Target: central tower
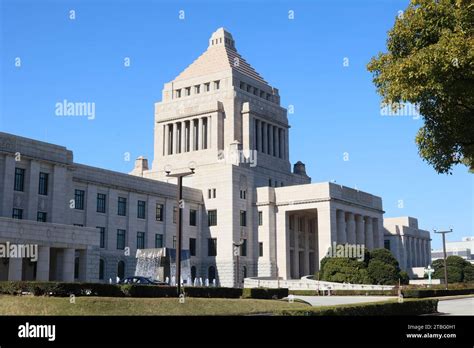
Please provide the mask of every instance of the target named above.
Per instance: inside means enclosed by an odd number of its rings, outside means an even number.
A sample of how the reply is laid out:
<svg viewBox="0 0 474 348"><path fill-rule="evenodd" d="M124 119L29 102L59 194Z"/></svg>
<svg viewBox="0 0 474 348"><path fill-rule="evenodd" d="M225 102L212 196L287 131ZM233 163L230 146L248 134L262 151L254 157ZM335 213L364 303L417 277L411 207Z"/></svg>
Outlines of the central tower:
<svg viewBox="0 0 474 348"><path fill-rule="evenodd" d="M196 174L184 180L184 185L202 190L205 209L201 214L200 224L203 232L199 241L197 250L201 274L215 272L220 283L225 286L239 286L243 276L256 276L260 269L271 267L257 262L262 249L271 247L259 245L258 234L259 215L256 206L256 188L264 186L282 186L309 183L310 179L298 164L295 174L291 172L289 158L289 127L286 109L280 106L280 97L277 89L269 85L237 51L233 36L222 27L210 36L208 49L173 80L164 85L161 102L155 103L154 146L154 158L151 170L143 172L143 176L166 181L165 166L171 167L173 171L185 171L192 160L196 165ZM241 244L239 256L234 249L234 244ZM184 238L184 248L188 241Z"/></svg>

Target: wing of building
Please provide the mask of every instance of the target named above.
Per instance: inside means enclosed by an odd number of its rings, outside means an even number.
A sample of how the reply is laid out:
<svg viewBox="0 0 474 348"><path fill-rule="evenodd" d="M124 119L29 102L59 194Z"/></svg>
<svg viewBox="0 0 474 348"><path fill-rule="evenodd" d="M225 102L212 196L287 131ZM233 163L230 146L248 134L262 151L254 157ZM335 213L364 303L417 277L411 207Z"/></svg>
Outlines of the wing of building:
<svg viewBox="0 0 474 348"><path fill-rule="evenodd" d="M177 202L175 181L167 176L166 171L179 172L188 170L191 161L196 168L195 174L184 179L184 229L183 248L190 251L191 277L214 279L222 286L241 286L244 277L279 277L285 279L298 278L318 271L320 261L334 244L363 245L369 249L387 246L399 260L402 268L427 265L430 258L418 254L429 247L429 234L418 232L411 220L394 229L383 221L382 199L374 195L333 183L312 183L303 163L299 161L292 166L289 160L289 126L286 108L281 107L278 89L268 84L258 72L237 52L235 41L230 33L221 28L212 34L206 51L172 81L164 84L161 101L155 104L154 137L154 158L150 169L146 158L139 157L131 174L123 174L73 163L72 152L62 147L0 132L0 242L35 243L39 245L39 257L36 263L11 259L0 263L0 279L78 280L101 281L132 275L135 270L135 253L137 249L166 247L171 249L175 247ZM426 242L415 247L405 241L413 237Z"/></svg>

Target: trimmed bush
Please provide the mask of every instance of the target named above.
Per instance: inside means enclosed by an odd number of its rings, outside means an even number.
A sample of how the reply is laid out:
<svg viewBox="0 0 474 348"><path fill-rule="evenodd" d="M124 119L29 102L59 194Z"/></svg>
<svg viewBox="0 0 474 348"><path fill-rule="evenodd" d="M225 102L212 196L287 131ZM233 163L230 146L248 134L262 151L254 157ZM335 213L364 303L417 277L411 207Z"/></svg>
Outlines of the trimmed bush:
<svg viewBox="0 0 474 348"><path fill-rule="evenodd" d="M397 288L392 290L335 290L331 290L331 295L338 296L394 296L398 296L398 292ZM321 296L327 294L327 291L320 290L318 295L318 290L290 290L289 293L293 295L306 296Z"/></svg>
<svg viewBox="0 0 474 348"><path fill-rule="evenodd" d="M177 297L177 292L176 287L164 286L145 285L131 284L121 285L121 290L124 296L131 297L138 297L142 298L149 297L153 298L156 297Z"/></svg>
<svg viewBox="0 0 474 348"><path fill-rule="evenodd" d="M405 300L404 302L400 303L394 301L377 303L361 304L346 305L326 307L298 310L283 310L277 313L280 315L287 316L390 316L405 315L409 316L416 315L437 313L437 308L438 300L430 299L425 299L421 300Z"/></svg>
<svg viewBox="0 0 474 348"><path fill-rule="evenodd" d="M238 288L214 287L185 287L184 290L186 296L193 297L216 298L240 298L242 295L242 289Z"/></svg>
<svg viewBox="0 0 474 348"><path fill-rule="evenodd" d="M243 291L242 296L243 298L264 299L280 299L288 296L289 292L290 291L286 288L244 288Z"/></svg>
<svg viewBox="0 0 474 348"><path fill-rule="evenodd" d="M465 295L474 294L474 288L463 288L459 289L447 289L449 290L443 289L406 289L402 290L402 293L405 298L418 298L437 297L448 296Z"/></svg>

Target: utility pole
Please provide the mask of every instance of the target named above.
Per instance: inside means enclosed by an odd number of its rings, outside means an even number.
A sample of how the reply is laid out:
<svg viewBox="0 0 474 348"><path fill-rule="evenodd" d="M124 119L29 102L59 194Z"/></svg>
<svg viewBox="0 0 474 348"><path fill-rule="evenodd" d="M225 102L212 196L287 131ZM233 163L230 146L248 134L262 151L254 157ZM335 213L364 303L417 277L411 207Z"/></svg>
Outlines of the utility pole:
<svg viewBox="0 0 474 348"><path fill-rule="evenodd" d="M448 284L447 269L446 258L447 260L446 245L445 234L453 232L452 227L450 230L442 231L438 231L434 230L434 233L437 233L442 234L443 249L444 267L445 285L446 290L448 290Z"/></svg>
<svg viewBox="0 0 474 348"><path fill-rule="evenodd" d="M194 174L195 168L195 163L191 162L189 166L190 171L181 173L171 174L171 169L168 165L165 170L167 177L176 177L178 180L178 190L177 194L178 210L177 224L176 239L176 250L175 254L176 264L176 275L177 293L178 297L181 293L181 260L182 238L182 212L184 208L184 201L182 195L183 188L182 187L183 177Z"/></svg>

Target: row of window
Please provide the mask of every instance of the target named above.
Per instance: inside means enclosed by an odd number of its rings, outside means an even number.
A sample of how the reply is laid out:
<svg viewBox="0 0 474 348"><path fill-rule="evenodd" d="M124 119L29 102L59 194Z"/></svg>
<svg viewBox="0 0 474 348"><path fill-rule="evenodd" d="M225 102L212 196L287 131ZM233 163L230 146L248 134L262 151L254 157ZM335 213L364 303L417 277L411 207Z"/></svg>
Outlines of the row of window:
<svg viewBox="0 0 474 348"><path fill-rule="evenodd" d="M75 201L74 208L80 210L84 210L85 204L85 191L77 189L75 191ZM97 196L97 207L96 211L99 213L106 213L106 194L98 193ZM117 215L122 216L127 216L127 198L123 197L118 197L118 202ZM138 199L137 206L137 218L142 219L146 219L146 202ZM160 203L156 203L155 217L156 221L163 221L164 217L164 205ZM196 226L197 222L197 211L193 209L189 209L189 226ZM173 223L176 223L177 219L177 214L178 210L177 207L174 207L173 214Z"/></svg>
<svg viewBox="0 0 474 348"><path fill-rule="evenodd" d="M274 188L275 187L279 187L278 182L276 179L274 182L271 180L273 179L269 178L268 182L268 186L271 187L273 186L273 183L274 183ZM284 186L284 182L282 180L280 183L280 187L283 187Z"/></svg>
<svg viewBox="0 0 474 348"><path fill-rule="evenodd" d="M268 101L272 101L272 95L262 90L260 90L256 87L249 85L248 83L240 82L240 89L252 94L263 99L265 99Z"/></svg>
<svg viewBox="0 0 474 348"><path fill-rule="evenodd" d="M25 169L21 168L15 168L14 183L14 190L17 191L23 192L25 188ZM48 183L49 175L48 173L40 172L39 175L39 179L38 194L41 195L48 195Z"/></svg>
<svg viewBox="0 0 474 348"><path fill-rule="evenodd" d="M199 84L191 87L191 86L175 90L175 96L176 98L180 98L184 96L190 96L191 94L192 93L196 95L201 93L201 84ZM203 87L204 92L209 92L211 89L211 82L207 82L202 85ZM213 90L219 90L220 88L220 82L221 81L217 80L212 82L213 88Z"/></svg>

